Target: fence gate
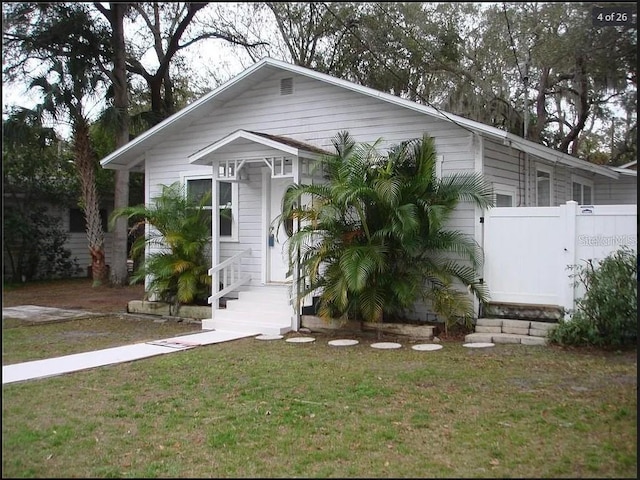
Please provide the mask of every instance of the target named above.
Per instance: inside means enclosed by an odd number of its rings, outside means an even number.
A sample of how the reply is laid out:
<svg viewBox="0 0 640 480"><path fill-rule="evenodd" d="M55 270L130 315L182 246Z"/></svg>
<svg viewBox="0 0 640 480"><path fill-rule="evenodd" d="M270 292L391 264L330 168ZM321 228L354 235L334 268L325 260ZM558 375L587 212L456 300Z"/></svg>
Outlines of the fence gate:
<svg viewBox="0 0 640 480"><path fill-rule="evenodd" d="M558 207L498 207L490 209L485 216L483 240L485 259L483 276L488 286L492 302L558 306L573 310L575 299L584 294L572 286L570 265L583 264L588 259L601 260L624 244L637 250L637 205L613 205L579 206L575 201L570 201Z"/></svg>

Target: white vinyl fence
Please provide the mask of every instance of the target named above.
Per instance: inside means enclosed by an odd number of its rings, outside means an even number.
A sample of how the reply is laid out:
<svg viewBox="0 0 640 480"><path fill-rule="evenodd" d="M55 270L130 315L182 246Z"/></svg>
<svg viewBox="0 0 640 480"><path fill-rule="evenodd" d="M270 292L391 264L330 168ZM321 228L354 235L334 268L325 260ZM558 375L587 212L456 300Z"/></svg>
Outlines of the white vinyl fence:
<svg viewBox="0 0 640 480"><path fill-rule="evenodd" d="M574 309L575 301L583 293L573 287L572 271L567 268L571 265L585 264L586 260L601 260L625 244L637 252L637 205L611 205L579 206L575 201L570 201L558 207L498 207L490 209L485 216L484 224L483 247L485 256L484 279L488 286L492 302L538 305L551 305L563 307L569 311Z"/></svg>

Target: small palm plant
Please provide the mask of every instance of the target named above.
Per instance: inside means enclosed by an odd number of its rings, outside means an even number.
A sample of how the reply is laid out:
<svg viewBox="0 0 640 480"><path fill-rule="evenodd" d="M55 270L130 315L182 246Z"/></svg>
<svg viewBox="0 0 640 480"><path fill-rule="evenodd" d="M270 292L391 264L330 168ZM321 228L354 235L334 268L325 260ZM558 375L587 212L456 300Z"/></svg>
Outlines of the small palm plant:
<svg viewBox="0 0 640 480"><path fill-rule="evenodd" d="M482 257L481 249L471 237L443 228L459 202L465 200L485 208L492 205L492 191L490 185L479 174L459 174L439 179L436 174L436 152L432 138L427 136L395 145L385 155L378 152L379 141L373 144L356 144L347 132L340 132L334 140L335 154L323 160L328 182L320 184L290 186L284 195L282 218L297 218L301 227L288 239L290 266L300 259L300 297L320 291L318 314L322 317L382 322L383 317L403 314L419 300L431 301L435 308L446 306L440 314L446 318L455 313L467 318L473 310L470 296L453 291L455 283L459 284L485 302L488 298L486 286L480 283L475 273ZM442 300L446 298L456 298L456 306Z"/></svg>
<svg viewBox="0 0 640 480"><path fill-rule="evenodd" d="M206 207L211 205L211 195L205 195L198 201L188 197L182 186L177 182L169 186L162 186L161 194L153 199L153 204L127 207L114 211L111 217L111 222L120 217L137 220L132 229L139 228L142 223L150 226L146 236L139 236L132 246L132 257L137 258L145 253L147 247L149 253L129 280L133 284L148 278L149 282L146 296L155 295L161 300L176 306L183 304L204 304L211 293L211 278L208 273L210 262L208 256L208 248L211 237L211 211Z"/></svg>

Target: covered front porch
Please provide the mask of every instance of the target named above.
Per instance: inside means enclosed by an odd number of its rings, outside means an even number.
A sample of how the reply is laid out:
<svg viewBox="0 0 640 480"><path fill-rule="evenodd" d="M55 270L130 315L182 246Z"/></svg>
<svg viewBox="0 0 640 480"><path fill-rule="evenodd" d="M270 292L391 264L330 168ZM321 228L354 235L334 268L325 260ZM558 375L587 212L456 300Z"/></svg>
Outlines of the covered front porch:
<svg viewBox="0 0 640 480"><path fill-rule="evenodd" d="M190 156L191 164L212 165L211 188L213 201L211 254L212 264L209 273L212 277L211 318L202 321L203 329L233 330L269 334L282 333L300 328L300 312L295 308L297 295L292 286L297 285L297 268L290 269L286 244L285 224L280 222L282 196L289 185L318 181L322 173L314 168L314 164L327 153L313 146L284 137L239 129ZM220 305L220 298L225 298L224 309Z"/></svg>

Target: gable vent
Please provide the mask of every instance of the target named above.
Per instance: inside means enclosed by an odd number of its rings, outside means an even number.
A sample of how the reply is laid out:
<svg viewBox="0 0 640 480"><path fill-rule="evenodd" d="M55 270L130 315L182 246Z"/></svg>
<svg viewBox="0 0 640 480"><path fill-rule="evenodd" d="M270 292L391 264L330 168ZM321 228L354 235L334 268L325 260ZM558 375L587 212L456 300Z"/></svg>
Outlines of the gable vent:
<svg viewBox="0 0 640 480"><path fill-rule="evenodd" d="M281 79L280 86L280 94L283 95L289 95L293 93L293 78L289 77L291 78L285 78Z"/></svg>

